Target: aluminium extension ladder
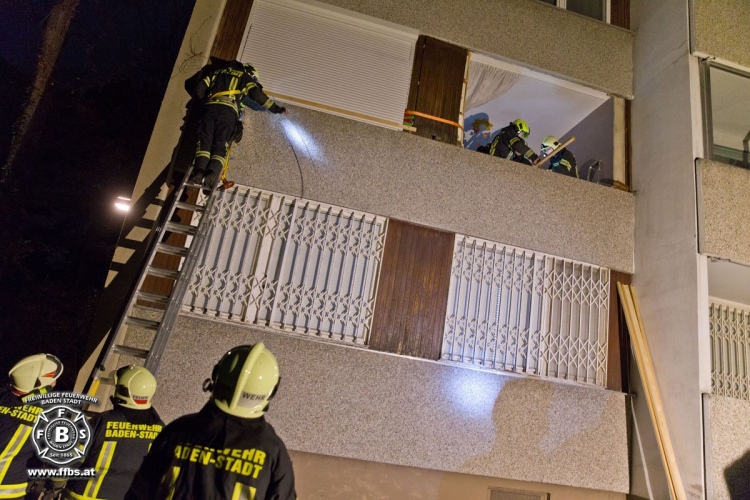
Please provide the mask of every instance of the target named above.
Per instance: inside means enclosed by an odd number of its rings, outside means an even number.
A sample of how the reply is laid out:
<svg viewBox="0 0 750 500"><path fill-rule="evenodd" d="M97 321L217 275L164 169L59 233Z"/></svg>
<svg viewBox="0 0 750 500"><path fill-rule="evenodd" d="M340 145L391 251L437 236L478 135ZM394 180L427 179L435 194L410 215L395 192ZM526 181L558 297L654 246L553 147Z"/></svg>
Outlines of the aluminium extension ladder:
<svg viewBox="0 0 750 500"><path fill-rule="evenodd" d="M192 165L185 174L178 188L174 191L171 204L161 214L137 281L131 290L127 305L116 326L109 334L83 392L95 397L101 385L114 386L114 380L108 376L117 366L118 355L141 359L144 366L156 376L163 353L182 304L183 297L210 230L209 216L212 208L219 178L208 196L200 186L189 182L192 172ZM153 276L174 281L169 295L141 291L146 276ZM154 260L158 253L180 257L181 264L176 271L156 266ZM185 246L177 246L166 243L166 239L173 233L185 235L187 239ZM194 204L181 201L188 188L198 190L197 200ZM184 210L191 214L187 224L172 221L177 210ZM124 341L129 340L128 328L136 328L138 335L133 335L136 345L126 345ZM136 308L138 300L160 306L156 308ZM99 396L99 405L106 402ZM143 331L151 333L144 336ZM196 225L189 224L198 220Z"/></svg>

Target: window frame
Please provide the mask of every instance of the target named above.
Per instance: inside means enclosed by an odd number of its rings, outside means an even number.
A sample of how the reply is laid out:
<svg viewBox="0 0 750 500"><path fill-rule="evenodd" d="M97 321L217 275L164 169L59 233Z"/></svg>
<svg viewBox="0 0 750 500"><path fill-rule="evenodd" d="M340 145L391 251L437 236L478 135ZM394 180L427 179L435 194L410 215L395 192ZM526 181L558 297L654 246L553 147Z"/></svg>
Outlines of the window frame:
<svg viewBox="0 0 750 500"><path fill-rule="evenodd" d="M705 58L700 60L699 65L700 89L702 115L703 136L704 148L703 157L706 159L735 167L748 169L745 165L737 165L720 160L715 159L714 123L713 116L712 88L711 83L711 68L726 72L747 79L750 86L750 73L741 70L718 62L711 58Z"/></svg>
<svg viewBox="0 0 750 500"><path fill-rule="evenodd" d="M569 11L573 13L591 19L606 23L611 25L611 0L601 0L604 4L604 19L598 19L571 11ZM554 6L563 9L567 11L567 0L555 0ZM547 2L542 2L548 5L553 5Z"/></svg>

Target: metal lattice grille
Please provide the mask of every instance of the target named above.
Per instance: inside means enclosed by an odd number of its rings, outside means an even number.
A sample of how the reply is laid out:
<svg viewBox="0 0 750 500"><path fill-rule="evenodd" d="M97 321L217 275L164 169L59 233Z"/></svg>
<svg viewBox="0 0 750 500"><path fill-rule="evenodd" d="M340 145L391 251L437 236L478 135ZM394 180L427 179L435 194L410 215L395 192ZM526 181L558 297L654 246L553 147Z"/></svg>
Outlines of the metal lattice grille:
<svg viewBox="0 0 750 500"><path fill-rule="evenodd" d="M712 301L710 305L710 327L712 358L712 392L717 395L741 399L750 400L750 310L723 303Z"/></svg>
<svg viewBox="0 0 750 500"><path fill-rule="evenodd" d="M386 219L345 209L248 188L237 189L217 194L216 204L210 216L212 227L206 251L196 271L185 299L185 305L192 311L227 319L364 344L368 341L373 311L376 279L382 257Z"/></svg>
<svg viewBox="0 0 750 500"><path fill-rule="evenodd" d="M447 315L442 350L442 359L504 370L564 379L604 386L606 379L606 366L609 294L609 269L602 268L464 236L456 235Z"/></svg>

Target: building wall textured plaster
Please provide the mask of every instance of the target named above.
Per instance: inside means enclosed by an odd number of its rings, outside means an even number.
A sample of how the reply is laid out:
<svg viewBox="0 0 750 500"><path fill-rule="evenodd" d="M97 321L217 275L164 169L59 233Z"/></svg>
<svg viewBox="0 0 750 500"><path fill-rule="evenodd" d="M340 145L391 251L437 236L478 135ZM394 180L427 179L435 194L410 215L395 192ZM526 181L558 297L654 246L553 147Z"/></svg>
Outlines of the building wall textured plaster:
<svg viewBox="0 0 750 500"><path fill-rule="evenodd" d="M694 50L703 54L712 56L724 61L750 68L750 50L748 50L748 41L750 37L750 11L746 0L693 0L693 22Z"/></svg>
<svg viewBox="0 0 750 500"><path fill-rule="evenodd" d="M269 408L268 419L291 450L414 467L604 490L624 493L629 491L625 395L603 390L504 375L340 345L287 334L267 332L227 323L181 316L170 339L158 375L159 385L154 404L166 421L201 408L208 398L199 388L220 356L233 346L263 341L279 360L282 378L279 392Z"/></svg>
<svg viewBox="0 0 750 500"><path fill-rule="evenodd" d="M713 500L727 500L744 497L750 490L750 424L750 402L742 400L712 395L709 400L710 412L711 470L707 470L707 476L712 478Z"/></svg>
<svg viewBox="0 0 750 500"><path fill-rule="evenodd" d="M515 491L548 493L553 500L626 500L626 494L546 484L532 483L503 479L371 462L292 451L291 455L294 465L296 490L300 498L311 500L392 499L428 500L486 499L489 488Z"/></svg>
<svg viewBox="0 0 750 500"><path fill-rule="evenodd" d="M303 185L306 198L552 254L631 273L633 268L634 198L632 194L522 165L409 134L303 108L289 106L287 116L250 111L245 118L245 138L231 150L230 177L238 183L288 194L301 195Z"/></svg>
<svg viewBox="0 0 750 500"><path fill-rule="evenodd" d="M700 158L697 162L700 182L701 224L700 230L701 238L700 252L731 260L739 263L750 264L750 201L747 196L750 191L750 171L748 170Z"/></svg>
<svg viewBox="0 0 750 500"><path fill-rule="evenodd" d="M396 0L321 0L325 3L415 29L424 34L445 40L481 53L489 54L593 87L624 97L633 97L633 65L632 52L633 34L629 31L532 0L504 0L497 2L482 0L414 0L407 2Z"/></svg>

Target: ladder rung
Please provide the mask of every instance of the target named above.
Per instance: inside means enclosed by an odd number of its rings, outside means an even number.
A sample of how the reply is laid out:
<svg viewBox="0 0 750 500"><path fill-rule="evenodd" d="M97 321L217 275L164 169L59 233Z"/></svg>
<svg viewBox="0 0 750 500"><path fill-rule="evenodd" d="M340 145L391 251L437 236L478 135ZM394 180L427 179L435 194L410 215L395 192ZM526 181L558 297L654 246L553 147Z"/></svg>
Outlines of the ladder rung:
<svg viewBox="0 0 750 500"><path fill-rule="evenodd" d="M150 352L148 350L121 345L115 345L114 352L118 354L124 355L141 358L146 358Z"/></svg>
<svg viewBox="0 0 750 500"><path fill-rule="evenodd" d="M163 253L183 257L187 256L189 249L185 247L176 246L163 243L157 243L157 251Z"/></svg>
<svg viewBox="0 0 750 500"><path fill-rule="evenodd" d="M99 384L108 385L115 385L115 381L113 378L105 377L101 377L96 379L101 383Z"/></svg>
<svg viewBox="0 0 750 500"><path fill-rule="evenodd" d="M195 212L201 213L205 211L205 207L203 206L188 203L180 201L175 202L175 207L178 209L183 209Z"/></svg>
<svg viewBox="0 0 750 500"><path fill-rule="evenodd" d="M174 233L189 235L195 235L197 231L197 227L188 225L181 224L173 222L169 222L165 225L165 229Z"/></svg>
<svg viewBox="0 0 750 500"><path fill-rule="evenodd" d="M131 316L126 317L126 324L153 330L157 330L161 322L142 318Z"/></svg>
<svg viewBox="0 0 750 500"><path fill-rule="evenodd" d="M161 268L152 267L154 266L149 266L146 272L150 275L169 279L176 280L178 279L180 272Z"/></svg>
<svg viewBox="0 0 750 500"><path fill-rule="evenodd" d="M138 298L143 300L143 301L152 303L165 304L169 302L170 296L147 292L142 291L138 291Z"/></svg>

